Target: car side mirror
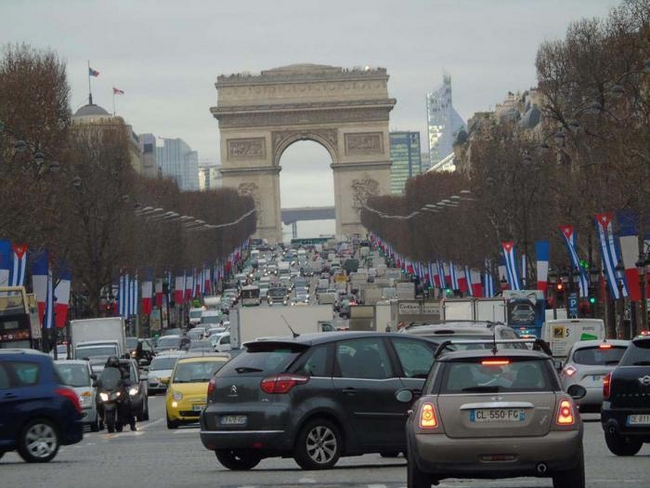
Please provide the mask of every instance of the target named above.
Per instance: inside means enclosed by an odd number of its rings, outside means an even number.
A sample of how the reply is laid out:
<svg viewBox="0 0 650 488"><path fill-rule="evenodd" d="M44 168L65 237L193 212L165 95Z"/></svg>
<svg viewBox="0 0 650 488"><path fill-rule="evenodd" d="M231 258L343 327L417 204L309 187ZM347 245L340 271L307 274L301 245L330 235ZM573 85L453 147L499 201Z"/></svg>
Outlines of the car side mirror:
<svg viewBox="0 0 650 488"><path fill-rule="evenodd" d="M97 380L97 375L93 373L94 374L90 374L90 378L95 381Z"/></svg>
<svg viewBox="0 0 650 488"><path fill-rule="evenodd" d="M580 400L586 395L587 391L583 386L579 385L572 385L568 388L567 393L575 400Z"/></svg>
<svg viewBox="0 0 650 488"><path fill-rule="evenodd" d="M414 395L412 391L407 389L404 389L397 391L395 396L398 401L402 403L409 403L414 400Z"/></svg>

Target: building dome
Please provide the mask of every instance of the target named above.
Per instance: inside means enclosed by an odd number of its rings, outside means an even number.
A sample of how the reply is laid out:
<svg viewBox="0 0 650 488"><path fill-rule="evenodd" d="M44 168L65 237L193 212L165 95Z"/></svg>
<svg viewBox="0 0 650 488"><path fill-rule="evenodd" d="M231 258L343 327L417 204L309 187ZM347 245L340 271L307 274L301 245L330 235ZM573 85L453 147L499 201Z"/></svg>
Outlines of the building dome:
<svg viewBox="0 0 650 488"><path fill-rule="evenodd" d="M95 104L88 104L83 106L76 111L74 115L76 117L101 116L110 116L110 113L103 108Z"/></svg>

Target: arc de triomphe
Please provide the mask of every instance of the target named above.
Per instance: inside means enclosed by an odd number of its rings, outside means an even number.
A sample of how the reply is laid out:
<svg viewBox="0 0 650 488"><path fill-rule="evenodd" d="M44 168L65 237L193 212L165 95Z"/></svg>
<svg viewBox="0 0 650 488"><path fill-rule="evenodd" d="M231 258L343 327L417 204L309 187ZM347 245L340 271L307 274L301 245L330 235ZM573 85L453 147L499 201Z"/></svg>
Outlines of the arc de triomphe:
<svg viewBox="0 0 650 488"><path fill-rule="evenodd" d="M358 211L369 195L388 194L390 189L389 114L396 102L388 97L387 84L389 77L385 69L345 69L330 66L303 64L267 70L258 75L242 73L218 77L216 85L218 92L218 105L210 110L219 123L223 186L237 189L240 194L249 194L254 198L257 210L257 237L267 239L271 242L281 242L282 236L279 176L281 154L293 143L300 140L312 140L324 146L331 156L334 179L336 226L337 235L363 232Z"/></svg>

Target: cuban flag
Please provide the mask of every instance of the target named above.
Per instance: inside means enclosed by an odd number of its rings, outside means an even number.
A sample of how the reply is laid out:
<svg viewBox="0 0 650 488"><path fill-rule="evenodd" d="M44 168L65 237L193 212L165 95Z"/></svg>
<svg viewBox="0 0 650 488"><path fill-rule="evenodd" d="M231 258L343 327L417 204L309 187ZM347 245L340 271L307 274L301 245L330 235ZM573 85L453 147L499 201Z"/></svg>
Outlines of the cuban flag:
<svg viewBox="0 0 650 488"><path fill-rule="evenodd" d="M157 309L161 309L163 305L163 279L161 278L157 278L155 284L155 302Z"/></svg>
<svg viewBox="0 0 650 488"><path fill-rule="evenodd" d="M467 290L469 296L472 297L474 296L474 291L472 287L472 277L470 268L467 266L465 266L463 272L464 275L463 278L465 282Z"/></svg>
<svg viewBox="0 0 650 488"><path fill-rule="evenodd" d="M35 254L30 254L30 258L32 261L32 286L36 299L38 308L39 320L43 325L46 309L48 290L49 266L49 257L47 249Z"/></svg>
<svg viewBox="0 0 650 488"><path fill-rule="evenodd" d="M613 231L613 213L610 212L606 213L596 214L595 218L599 244L604 272L611 296L615 299L619 299L628 296L627 287L625 276L622 279L622 297L619 291L618 282L616 274L616 268L619 262L617 246Z"/></svg>
<svg viewBox="0 0 650 488"><path fill-rule="evenodd" d="M579 286L579 297L587 297L589 284L588 278L586 272L582 266L580 266L580 259L576 249L577 236L572 226L567 225L559 227L563 235L569 253L572 269L578 270Z"/></svg>
<svg viewBox="0 0 650 488"><path fill-rule="evenodd" d="M25 281L27 257L27 251L28 249L26 245L16 244L12 245L13 253L13 264L11 276L11 286L25 286Z"/></svg>
<svg viewBox="0 0 650 488"><path fill-rule="evenodd" d="M495 297L495 290L494 277L492 271L493 267L492 263L490 259L486 259L484 265L485 263L485 268L483 274L483 279L484 297Z"/></svg>
<svg viewBox="0 0 650 488"><path fill-rule="evenodd" d="M143 315L150 315L153 309L153 270L150 268L144 268L144 278L142 282L141 289L142 296L141 301L142 301L141 308Z"/></svg>
<svg viewBox="0 0 650 488"><path fill-rule="evenodd" d="M550 245L548 241L537 241L535 245L536 249L536 260L537 280L537 289L545 293L547 288Z"/></svg>
<svg viewBox="0 0 650 488"><path fill-rule="evenodd" d="M118 314L125 318L129 318L129 299L130 281L129 274L122 270L120 275L118 287Z"/></svg>
<svg viewBox="0 0 650 488"><path fill-rule="evenodd" d="M517 268L516 247L513 241L502 242L503 256L504 256L507 275L507 280L512 290L519 290L521 289L518 271Z"/></svg>
<svg viewBox="0 0 650 488"><path fill-rule="evenodd" d="M11 282L10 280L10 276L12 268L12 254L13 254L11 242L8 240L2 239L0 242L0 286L9 286Z"/></svg>
<svg viewBox="0 0 650 488"><path fill-rule="evenodd" d="M471 296L476 297L483 297L483 287L481 281L481 274L479 270L473 268L469 270L469 280L470 286Z"/></svg>
<svg viewBox="0 0 650 488"><path fill-rule="evenodd" d="M639 246L636 216L630 212L617 212L617 218L619 225L619 238L621 250L621 255L625 271L630 299L633 301L640 301L642 295L636 264L639 254Z"/></svg>
<svg viewBox="0 0 650 488"><path fill-rule="evenodd" d="M437 265L438 269L438 274L440 286L441 289L446 289L447 285L447 282L445 274L445 268L444 261L439 261Z"/></svg>
<svg viewBox="0 0 650 488"><path fill-rule="evenodd" d="M181 275L177 275L175 278L174 301L178 305L183 304L183 299L185 291L185 274Z"/></svg>
<svg viewBox="0 0 650 488"><path fill-rule="evenodd" d="M59 280L54 290L54 303L55 325L59 329L64 328L67 322L70 298L71 282L71 269L69 264L67 261L61 260L59 267L60 267L60 271Z"/></svg>
<svg viewBox="0 0 650 488"><path fill-rule="evenodd" d="M128 309L129 315L138 315L138 293L139 281L137 271L135 275L131 280L129 284L129 296L128 303L129 301Z"/></svg>
<svg viewBox="0 0 650 488"><path fill-rule="evenodd" d="M434 262L430 262L428 266L429 266L429 273L430 283L432 287L440 288L440 279L438 273L438 264Z"/></svg>

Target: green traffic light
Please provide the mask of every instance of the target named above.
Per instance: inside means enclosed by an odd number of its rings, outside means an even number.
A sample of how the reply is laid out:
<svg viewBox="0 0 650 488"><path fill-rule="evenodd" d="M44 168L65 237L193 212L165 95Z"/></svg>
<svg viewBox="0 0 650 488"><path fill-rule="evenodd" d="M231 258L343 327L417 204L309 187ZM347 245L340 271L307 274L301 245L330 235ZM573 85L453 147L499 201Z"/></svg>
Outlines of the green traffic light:
<svg viewBox="0 0 650 488"><path fill-rule="evenodd" d="M590 297L589 300L590 304L595 304L596 300L596 298L594 297Z"/></svg>

